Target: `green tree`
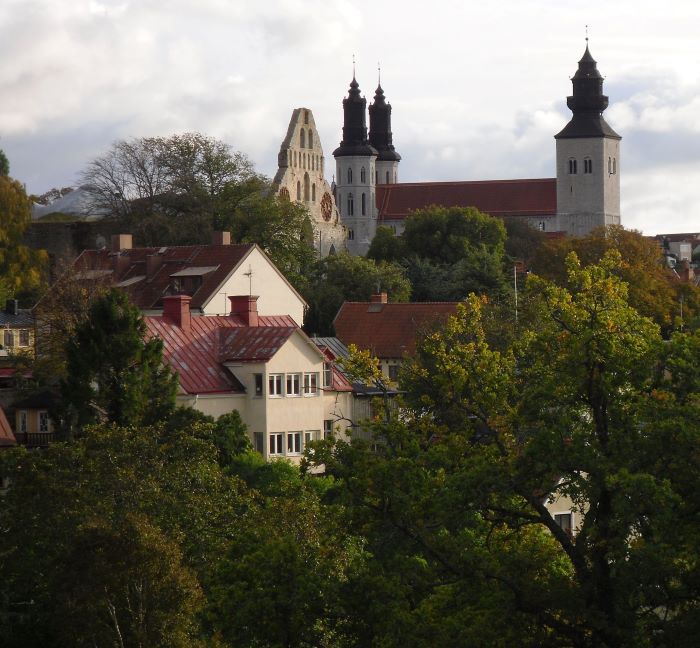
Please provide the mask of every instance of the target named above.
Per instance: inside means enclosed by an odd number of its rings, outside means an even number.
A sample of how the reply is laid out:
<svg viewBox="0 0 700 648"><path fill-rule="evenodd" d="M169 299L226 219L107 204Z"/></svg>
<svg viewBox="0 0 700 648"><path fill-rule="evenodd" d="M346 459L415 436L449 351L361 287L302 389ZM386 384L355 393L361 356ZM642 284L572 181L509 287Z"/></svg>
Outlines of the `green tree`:
<svg viewBox="0 0 700 648"><path fill-rule="evenodd" d="M89 423L102 420L122 425L147 425L166 419L174 407L177 379L168 366L163 366L162 343L158 338L146 339L146 327L140 312L122 291L112 289L92 303L88 319L76 328L66 347L67 365L67 377L61 381L61 416L69 433L80 430Z"/></svg>
<svg viewBox="0 0 700 648"><path fill-rule="evenodd" d="M367 252L367 258L373 259L377 261L397 262L402 260L405 255L403 240L400 236L397 236L391 228L387 226L379 226Z"/></svg>
<svg viewBox="0 0 700 648"><path fill-rule="evenodd" d="M6 155L2 149L0 149L0 176L9 176L10 168L9 161Z"/></svg>
<svg viewBox="0 0 700 648"><path fill-rule="evenodd" d="M402 267L398 264L383 262L378 263L373 260L342 253L329 256L317 262L312 270L308 287L303 294L309 304L304 327L307 332L322 335L333 335L332 321L344 301L369 301L372 294L382 291L387 292L391 302L407 302L410 295L410 284Z"/></svg>

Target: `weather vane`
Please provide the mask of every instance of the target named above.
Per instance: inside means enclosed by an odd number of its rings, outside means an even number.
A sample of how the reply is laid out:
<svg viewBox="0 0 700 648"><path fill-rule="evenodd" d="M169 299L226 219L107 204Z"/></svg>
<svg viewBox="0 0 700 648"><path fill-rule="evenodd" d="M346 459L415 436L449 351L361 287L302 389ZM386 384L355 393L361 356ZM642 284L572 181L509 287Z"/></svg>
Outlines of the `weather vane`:
<svg viewBox="0 0 700 648"><path fill-rule="evenodd" d="M378 63L378 85L381 85L381 66L379 60Z"/></svg>
<svg viewBox="0 0 700 648"><path fill-rule="evenodd" d="M585 40L587 44L589 40L588 33L588 26L586 23L585 28L585 35L586 33Z"/></svg>
<svg viewBox="0 0 700 648"><path fill-rule="evenodd" d="M353 77L354 79L356 75L355 72L355 56L354 52L352 56L353 70Z"/></svg>

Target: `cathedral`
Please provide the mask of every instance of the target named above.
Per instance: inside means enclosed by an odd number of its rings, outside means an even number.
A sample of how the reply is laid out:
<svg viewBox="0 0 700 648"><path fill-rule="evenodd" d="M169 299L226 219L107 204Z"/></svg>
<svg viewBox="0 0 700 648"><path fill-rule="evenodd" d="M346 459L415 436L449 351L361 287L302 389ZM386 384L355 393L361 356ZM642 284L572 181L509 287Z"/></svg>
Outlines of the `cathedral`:
<svg viewBox="0 0 700 648"><path fill-rule="evenodd" d="M391 108L379 83L369 109L354 75L347 96L343 100L342 140L333 153L336 164L335 183L331 189L324 177L324 157L311 112L304 108L295 109L279 154L279 168L274 181L281 195L302 202L309 210L314 227L316 248L321 256L345 249L354 255L366 253L379 225L390 226L396 234L402 233L405 220L411 211L433 205L474 207L493 216L522 218L538 229L576 236L585 235L597 226L620 225L620 137L605 121L603 114L608 105L608 97L603 94L603 78L587 46L572 80L573 92L566 100L573 117L556 136L556 178L534 179L404 183L398 183L398 169L401 157L394 147L391 126Z"/></svg>

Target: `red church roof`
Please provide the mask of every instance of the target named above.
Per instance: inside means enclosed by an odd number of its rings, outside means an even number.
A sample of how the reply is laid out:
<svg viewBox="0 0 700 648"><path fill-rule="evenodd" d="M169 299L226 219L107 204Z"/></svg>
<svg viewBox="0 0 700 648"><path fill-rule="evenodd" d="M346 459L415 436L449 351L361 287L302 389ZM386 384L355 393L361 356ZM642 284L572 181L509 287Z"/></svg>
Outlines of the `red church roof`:
<svg viewBox="0 0 700 648"><path fill-rule="evenodd" d="M334 320L334 325L337 337L346 345L354 344L361 349L367 349L375 356L381 358L398 358L415 353L417 336L439 322L446 320L448 316L456 314L457 302L390 303L368 302L344 302Z"/></svg>
<svg viewBox="0 0 700 648"><path fill-rule="evenodd" d="M485 213L498 217L519 216L527 217L556 215L556 178L538 179L444 182L402 183L376 186L376 198L380 221L404 220L412 210L425 208L431 205L474 207Z"/></svg>

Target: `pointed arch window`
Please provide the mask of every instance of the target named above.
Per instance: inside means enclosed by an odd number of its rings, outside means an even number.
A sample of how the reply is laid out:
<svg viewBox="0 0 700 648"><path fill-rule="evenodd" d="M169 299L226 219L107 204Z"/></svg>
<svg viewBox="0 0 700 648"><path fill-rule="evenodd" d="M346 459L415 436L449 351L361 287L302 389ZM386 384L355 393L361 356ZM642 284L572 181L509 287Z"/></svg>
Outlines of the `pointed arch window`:
<svg viewBox="0 0 700 648"><path fill-rule="evenodd" d="M348 182L350 184L352 184L353 180L353 177L352 168L349 167L347 172Z"/></svg>
<svg viewBox="0 0 700 648"><path fill-rule="evenodd" d="M584 158L584 174L592 174L592 160L589 158Z"/></svg>
<svg viewBox="0 0 700 648"><path fill-rule="evenodd" d="M364 184L366 181L366 172L364 166L362 166L360 172L360 182Z"/></svg>
<svg viewBox="0 0 700 648"><path fill-rule="evenodd" d="M304 174L304 200L309 202L310 198L310 180L308 172Z"/></svg>
<svg viewBox="0 0 700 648"><path fill-rule="evenodd" d="M316 190L315 183L312 184L311 200L315 202L316 200Z"/></svg>
<svg viewBox="0 0 700 648"><path fill-rule="evenodd" d="M313 133L311 129L309 129L308 134L308 148L313 148Z"/></svg>
<svg viewBox="0 0 700 648"><path fill-rule="evenodd" d="M297 155L296 151L293 151L293 166L297 167Z"/></svg>
<svg viewBox="0 0 700 648"><path fill-rule="evenodd" d="M297 181L297 185L296 198L297 200L301 200L301 185L300 181Z"/></svg>
<svg viewBox="0 0 700 648"><path fill-rule="evenodd" d="M349 217L354 215L354 205L353 194L349 192L347 201L348 213Z"/></svg>
<svg viewBox="0 0 700 648"><path fill-rule="evenodd" d="M568 161L569 173L570 175L574 175L577 174L577 160L571 157Z"/></svg>
<svg viewBox="0 0 700 648"><path fill-rule="evenodd" d="M361 213L364 217L366 214L366 194L362 192L361 199Z"/></svg>
<svg viewBox="0 0 700 648"><path fill-rule="evenodd" d="M300 130L300 146L301 148L305 148L305 131L302 127Z"/></svg>

